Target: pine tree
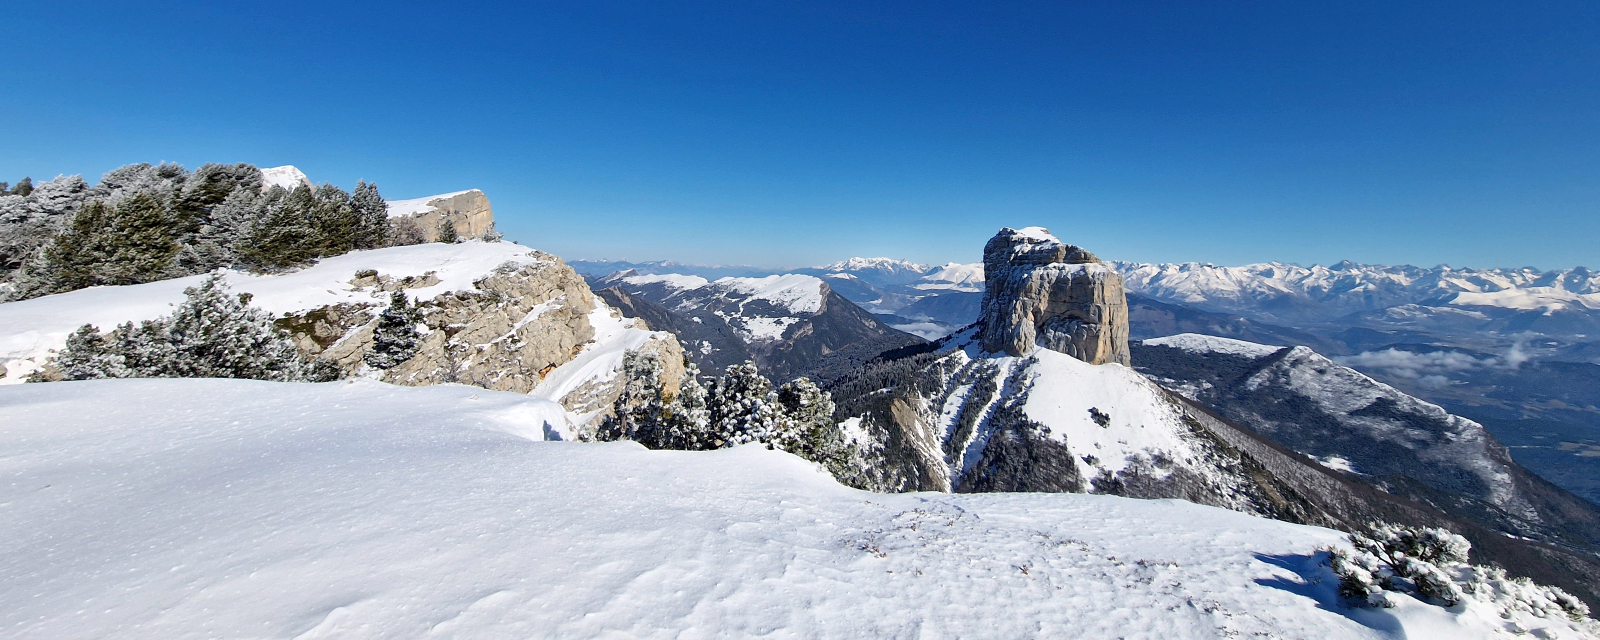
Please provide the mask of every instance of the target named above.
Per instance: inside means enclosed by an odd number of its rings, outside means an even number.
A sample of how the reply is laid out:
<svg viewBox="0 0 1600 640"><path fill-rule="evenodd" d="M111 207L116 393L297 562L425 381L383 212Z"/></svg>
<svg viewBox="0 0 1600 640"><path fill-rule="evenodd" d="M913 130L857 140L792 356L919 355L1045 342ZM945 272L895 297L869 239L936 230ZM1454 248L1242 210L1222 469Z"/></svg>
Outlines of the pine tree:
<svg viewBox="0 0 1600 640"><path fill-rule="evenodd" d="M761 375L754 363L747 363L729 366L708 392L709 428L717 446L731 446L753 442L770 442L779 424L779 410L770 380Z"/></svg>
<svg viewBox="0 0 1600 640"><path fill-rule="evenodd" d="M369 249L384 246L390 234L390 222L388 217L387 204L379 193L375 184L359 181L351 196L351 204L355 211L358 222L358 233L354 244L356 249Z"/></svg>
<svg viewBox="0 0 1600 640"><path fill-rule="evenodd" d="M115 207L110 221L106 243L111 251L109 258L102 268L105 284L123 285L149 282L177 275L172 268L179 247L174 220L160 200L148 194L140 193L124 200Z"/></svg>
<svg viewBox="0 0 1600 640"><path fill-rule="evenodd" d="M316 231L309 217L317 202L310 189L302 185L286 192L276 186L266 194L266 216L256 225L249 242L241 253L252 265L270 269L277 269L304 264L316 256Z"/></svg>
<svg viewBox="0 0 1600 640"><path fill-rule="evenodd" d="M17 289L13 299L25 299L102 284L100 266L110 259L112 251L107 230L113 212L103 202L96 200L83 207L70 221L66 229L43 248L25 264L17 279Z"/></svg>
<svg viewBox="0 0 1600 640"><path fill-rule="evenodd" d="M209 377L291 381L304 379L307 372L295 346L282 331L274 327L272 317L262 310L249 306L242 297L231 293L220 274L212 274L196 287L185 289L186 300L175 311L168 324L167 335L173 346L174 358L168 374L173 377Z"/></svg>
<svg viewBox="0 0 1600 640"><path fill-rule="evenodd" d="M444 243L456 243L460 241L460 237L453 221L446 218L440 221L435 242Z"/></svg>
<svg viewBox="0 0 1600 640"><path fill-rule="evenodd" d="M390 305L380 314L378 323L374 330L374 346L364 357L365 362L370 366L377 369L389 369L413 357L417 351L420 335L416 327L418 320L417 313L403 292L397 291L392 293Z"/></svg>
<svg viewBox="0 0 1600 640"><path fill-rule="evenodd" d="M33 183L30 177L24 177L10 190L10 194L26 197L32 193L34 189Z"/></svg>
<svg viewBox="0 0 1600 640"><path fill-rule="evenodd" d="M352 205L350 195L332 184L325 183L314 192L314 201L309 218L315 230L315 246L313 258L345 254L354 248L361 233L362 223Z"/></svg>

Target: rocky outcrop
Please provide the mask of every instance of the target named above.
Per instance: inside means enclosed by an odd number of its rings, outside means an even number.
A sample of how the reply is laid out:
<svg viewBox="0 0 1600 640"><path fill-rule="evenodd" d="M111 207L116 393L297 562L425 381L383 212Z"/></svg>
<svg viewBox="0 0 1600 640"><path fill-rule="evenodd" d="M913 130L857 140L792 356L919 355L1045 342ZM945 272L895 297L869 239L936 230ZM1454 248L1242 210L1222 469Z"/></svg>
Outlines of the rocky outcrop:
<svg viewBox="0 0 1600 640"><path fill-rule="evenodd" d="M389 203L389 217L411 217L419 223L428 242L436 241L441 221L448 220L454 224L459 235L465 238L476 238L493 229L494 222L492 209L488 198L482 191L475 189L411 200L393 201Z"/></svg>
<svg viewBox="0 0 1600 640"><path fill-rule="evenodd" d="M1121 276L1085 249L1061 242L1042 227L1019 229L1004 228L986 244L984 252L985 292L982 306L980 343L986 351L1022 357L1041 347L1076 357L1091 364L1115 363L1129 365L1128 312Z"/></svg>
<svg viewBox="0 0 1600 640"><path fill-rule="evenodd" d="M415 303L425 331L414 357L378 374L386 382L411 386L451 383L468 384L498 391L535 392L556 369L584 358L595 359L594 351L623 350L656 354L667 368L664 378L675 384L683 370L683 349L670 333L656 332L641 336L649 330L640 322L623 319L594 297L585 281L556 256L534 252L535 261L503 265L473 282L472 288L446 292ZM352 374L363 370L365 354L373 347L377 308L362 310L329 307L292 318L292 333L305 352L314 353ZM570 387L551 397L578 415L595 416L606 411L625 383L607 366L584 366ZM431 274L401 278L364 272L350 284L383 292L433 286L440 281ZM606 336L597 332L596 319L609 326ZM350 318L373 319L349 329ZM342 336L333 342L327 338L342 329Z"/></svg>

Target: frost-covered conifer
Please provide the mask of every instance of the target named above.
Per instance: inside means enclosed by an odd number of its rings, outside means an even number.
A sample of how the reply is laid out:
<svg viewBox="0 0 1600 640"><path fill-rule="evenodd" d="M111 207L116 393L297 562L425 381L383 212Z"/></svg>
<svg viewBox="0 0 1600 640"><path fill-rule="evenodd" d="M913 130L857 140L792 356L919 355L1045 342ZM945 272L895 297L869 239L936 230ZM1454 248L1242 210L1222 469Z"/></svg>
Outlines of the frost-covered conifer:
<svg viewBox="0 0 1600 640"><path fill-rule="evenodd" d="M708 392L709 427L718 446L731 446L753 442L771 442L780 425L780 407L769 379L761 375L753 363L747 362L742 364L729 366Z"/></svg>
<svg viewBox="0 0 1600 640"><path fill-rule="evenodd" d="M213 274L196 287L185 289L186 299L175 311L168 324L168 336L175 353L169 374L173 377L206 377L293 381L305 379L309 372L292 341L274 325L272 317L262 310L249 306L241 296L231 293L221 275Z"/></svg>
<svg viewBox="0 0 1600 640"><path fill-rule="evenodd" d="M439 223L435 242L444 243L456 243L460 241L460 236L453 222L447 219L442 219Z"/></svg>
<svg viewBox="0 0 1600 640"><path fill-rule="evenodd" d="M54 359L54 365L63 380L79 380L127 377L129 372L124 365L122 357L114 352L110 344L93 325L85 324L69 336L63 349L58 352Z"/></svg>
<svg viewBox="0 0 1600 640"><path fill-rule="evenodd" d="M387 204L380 194L375 184L359 180L356 189L352 192L350 201L358 220L358 233L353 247L359 249L369 249L384 246L388 239L390 227L387 211Z"/></svg>
<svg viewBox="0 0 1600 640"><path fill-rule="evenodd" d="M173 271L174 259L179 251L177 222L160 200L149 194L139 193L125 199L116 206L104 232L108 234L105 242L110 250L109 260L99 267L102 275L100 284L122 285L149 282L183 274Z"/></svg>
<svg viewBox="0 0 1600 640"><path fill-rule="evenodd" d="M1506 618L1518 611L1540 617L1563 617L1584 621L1589 613L1586 604L1557 587L1537 585L1524 578L1511 579L1499 568L1467 565L1471 544L1463 537L1441 528L1422 528L1373 522L1365 532L1352 533L1349 537L1353 550L1330 549L1329 567L1338 578L1340 595L1370 606L1391 607L1396 604L1390 593L1410 593L1426 601L1451 607L1469 597L1503 609Z"/></svg>
<svg viewBox="0 0 1600 640"><path fill-rule="evenodd" d="M416 312L403 292L397 291L392 293L390 305L380 315L377 325L374 330L374 346L364 356L365 363L377 369L389 369L413 357L418 349L419 333L416 327L418 320Z"/></svg>
<svg viewBox="0 0 1600 640"><path fill-rule="evenodd" d="M253 266L270 269L279 269L306 263L316 256L316 230L310 217L316 205L315 197L310 189L302 185L286 192L280 187L273 187L265 196L266 214L253 230L250 240L240 252Z"/></svg>
<svg viewBox="0 0 1600 640"><path fill-rule="evenodd" d="M195 287L185 289L186 299L170 316L139 323L124 323L108 336L99 334L90 326L81 327L49 363L61 378L76 379L115 377L211 377L290 381L323 381L338 377L329 364L304 359L284 332L274 326L270 314L248 305L246 298L231 293L220 275L214 274Z"/></svg>
<svg viewBox="0 0 1600 640"><path fill-rule="evenodd" d="M362 222L351 202L350 195L332 184L325 183L314 191L314 204L311 210L310 219L315 230L316 244L313 257L340 255L354 249L362 232Z"/></svg>

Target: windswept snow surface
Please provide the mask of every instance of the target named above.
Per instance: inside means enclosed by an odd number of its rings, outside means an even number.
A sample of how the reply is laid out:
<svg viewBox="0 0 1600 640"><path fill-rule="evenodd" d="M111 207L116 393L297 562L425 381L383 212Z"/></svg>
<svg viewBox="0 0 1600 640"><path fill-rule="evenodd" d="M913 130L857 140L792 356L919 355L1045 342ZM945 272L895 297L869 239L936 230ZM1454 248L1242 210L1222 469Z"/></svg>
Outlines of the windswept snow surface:
<svg viewBox="0 0 1600 640"><path fill-rule="evenodd" d="M432 212L437 209L429 203L437 200L446 199L476 191L476 189L472 189L414 199L387 201L388 216L392 218Z"/></svg>
<svg viewBox="0 0 1600 640"><path fill-rule="evenodd" d="M811 637L1024 638L1484 638L1496 623L1472 608L1454 612L1401 597L1395 610L1344 609L1311 554L1318 545L1339 544L1339 534L1172 500L1146 501L1078 494L869 494L842 487L808 462L754 445L715 452L648 451L636 445L540 441L562 414L552 402L462 386L396 387L365 380L319 384L163 379L70 382L0 387L0 627L7 638L558 638Z"/></svg>
<svg viewBox="0 0 1600 640"><path fill-rule="evenodd" d="M276 315L301 312L339 303L386 305L390 294L370 288L358 289L350 284L357 270L374 269L381 275L394 277L419 276L432 272L440 281L432 286L405 290L414 299L427 299L444 292L471 289L474 281L506 262L525 263L551 259L532 256L528 248L514 244L471 241L458 244L433 243L354 252L322 260L310 267L285 274L259 275L236 271L224 272L234 292L252 294L251 304ZM106 331L123 322L150 320L167 314L184 299L183 289L199 284L206 276L200 275L129 286L97 287L0 305L0 359L7 371L0 384L19 383L48 357L51 350L61 348L70 333L86 322Z"/></svg>
<svg viewBox="0 0 1600 640"><path fill-rule="evenodd" d="M311 187L312 184L307 176L294 165L283 166L261 169L263 177L263 190L269 189L274 186L278 186L288 190L292 190L297 187L304 186Z"/></svg>
<svg viewBox="0 0 1600 640"><path fill-rule="evenodd" d="M1162 346L1175 348L1194 353L1218 353L1257 358L1275 353L1284 348L1280 346L1265 345L1227 338L1193 333L1185 333L1165 337L1142 340L1143 344L1149 346Z"/></svg>

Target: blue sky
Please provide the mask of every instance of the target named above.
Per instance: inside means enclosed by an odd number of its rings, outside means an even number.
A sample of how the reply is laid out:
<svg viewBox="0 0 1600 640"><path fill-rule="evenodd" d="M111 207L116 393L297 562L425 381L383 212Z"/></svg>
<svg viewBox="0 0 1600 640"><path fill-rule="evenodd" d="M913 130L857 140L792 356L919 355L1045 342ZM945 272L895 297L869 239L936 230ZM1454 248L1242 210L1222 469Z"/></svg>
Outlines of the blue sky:
<svg viewBox="0 0 1600 640"><path fill-rule="evenodd" d="M524 243L571 258L657 259L799 267L862 254L931 262L977 260L983 241L1001 226L1041 225L1108 258L1148 261L1446 263L1458 266L1600 266L1600 4L1590 2L1289 3L1285 2L816 3L743 1L722 3L275 3L28 4L7 8L0 46L0 180L79 173L89 178L131 162L295 164L319 182L375 181L391 200L475 187L489 193L502 231Z"/></svg>

